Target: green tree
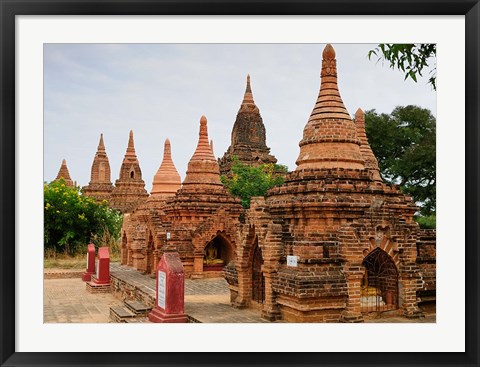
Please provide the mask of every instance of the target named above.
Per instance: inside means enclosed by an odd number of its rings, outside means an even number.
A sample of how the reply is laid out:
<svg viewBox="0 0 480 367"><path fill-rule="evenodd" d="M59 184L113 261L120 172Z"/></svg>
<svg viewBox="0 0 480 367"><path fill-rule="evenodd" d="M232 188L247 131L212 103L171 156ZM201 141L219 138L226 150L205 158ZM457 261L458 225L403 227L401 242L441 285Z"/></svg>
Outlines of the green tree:
<svg viewBox="0 0 480 367"><path fill-rule="evenodd" d="M122 215L118 212L108 207L107 202L98 203L93 199L81 195L79 187L73 188L67 186L63 180L59 180L44 185L44 243L45 249L51 249L57 252L62 252L72 255L78 252L83 252L89 242L94 242L97 246L101 245L100 241L107 235L112 236L117 240L119 240L122 222Z"/></svg>
<svg viewBox="0 0 480 367"><path fill-rule="evenodd" d="M428 229L435 229L436 227L436 215L434 214L426 216L417 216L416 219L421 228Z"/></svg>
<svg viewBox="0 0 480 367"><path fill-rule="evenodd" d="M410 105L405 107L396 107L391 114L379 114L374 110L367 111L365 117L367 136L373 151L378 160L380 171L385 181L399 185L404 193L412 196L415 201L421 206L420 212L422 216L430 216L435 214L436 200L436 119L428 109Z"/></svg>
<svg viewBox="0 0 480 367"><path fill-rule="evenodd" d="M380 44L374 49L369 51L368 56L369 60L373 56L377 56L377 61L387 61L392 69L402 70L405 74L405 79L410 78L416 82L417 82L417 76L423 76L422 71L430 66L432 66L428 83L431 84L433 89L436 90L436 44Z"/></svg>
<svg viewBox="0 0 480 367"><path fill-rule="evenodd" d="M266 164L256 167L249 166L238 161L238 160L235 156L233 159L232 173L231 177L224 175L221 176L221 181L233 195L239 197L244 208L249 208L251 197L256 196L265 196L267 190L275 186L280 185L284 182L284 175L288 170L287 166L275 164Z"/></svg>

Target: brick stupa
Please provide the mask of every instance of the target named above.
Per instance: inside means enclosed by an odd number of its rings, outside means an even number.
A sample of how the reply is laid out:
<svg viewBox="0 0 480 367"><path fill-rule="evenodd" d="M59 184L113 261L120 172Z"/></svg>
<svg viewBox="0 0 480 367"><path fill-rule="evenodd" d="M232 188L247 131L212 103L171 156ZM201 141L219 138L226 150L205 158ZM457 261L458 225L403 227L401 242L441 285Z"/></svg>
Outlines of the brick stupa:
<svg viewBox="0 0 480 367"><path fill-rule="evenodd" d="M54 181L59 181L57 180L63 179L67 187L73 187L75 186L74 183L71 178L70 175L67 165L65 158L64 160L63 158L61 166L57 175L57 176Z"/></svg>
<svg viewBox="0 0 480 367"><path fill-rule="evenodd" d="M355 114L355 123L357 135L360 141L360 150L365 163L364 162L365 167L371 172L373 180L378 181L382 181L380 176L380 172L377 159L374 154L368 142L365 127L365 115L364 111L359 107Z"/></svg>
<svg viewBox="0 0 480 367"><path fill-rule="evenodd" d="M175 194L181 186L181 178L173 162L171 154L171 144L168 138L166 139L164 145L164 151L162 163L154 177L150 196L148 199L149 202L163 202L167 198L175 195Z"/></svg>
<svg viewBox="0 0 480 367"><path fill-rule="evenodd" d="M250 166L257 166L266 163L276 163L277 159L272 155L270 155L270 149L266 144L266 130L259 110L254 101L250 83L250 77L248 74L246 90L231 133L231 144L221 159L219 159L220 171L221 174L229 174L231 171L233 157L237 157L240 162Z"/></svg>
<svg viewBox="0 0 480 367"><path fill-rule="evenodd" d="M219 166L213 152L213 142L209 142L207 124L207 120L205 116L202 116L200 120L199 140L195 151L189 162L185 178L182 187L182 192L194 191L198 191L199 187L208 191L222 191L223 187L220 178Z"/></svg>
<svg viewBox="0 0 480 367"><path fill-rule="evenodd" d="M213 143L209 142L206 116L201 116L199 138L195 151L188 164L186 176L180 189L161 206L148 209L149 205L140 207L124 220L123 226L122 263L132 266L141 271L148 273L153 271L163 252L173 250L179 252L187 277L222 276L223 267L233 259L235 250L235 235L239 217L243 210L238 199L232 196L221 183L218 163L213 152Z"/></svg>
<svg viewBox="0 0 480 367"><path fill-rule="evenodd" d="M343 168L364 169L364 161L360 149L360 141L356 133L356 129L349 114L344 105L338 89L337 78L337 68L334 49L330 44L324 48L321 75L321 86L316 103L303 132L303 138L300 142L300 153L296 162L297 166L296 171L311 168Z"/></svg>
<svg viewBox="0 0 480 367"><path fill-rule="evenodd" d="M133 131L130 131L128 145L120 170L119 179L116 180L114 189L112 191L110 202L110 206L121 211L123 213L129 213L148 198L148 194L145 188L145 184L142 178L142 174L138 160L135 151L134 144Z"/></svg>
<svg viewBox="0 0 480 367"><path fill-rule="evenodd" d="M326 45L323 54L320 91L313 111L304 129L296 170L288 174L284 184L273 188L267 192L266 198L253 198L251 207L246 216L245 224L240 227L236 259L227 268L225 274L231 290L232 304L237 307L260 307L263 316L269 320L282 319L292 322L360 322L367 312L393 311L412 318L419 316L417 293L422 291L421 268L417 261L417 246L422 247L418 234L418 224L412 219L417 209L411 198L403 195L397 187L385 184L380 179L376 162L367 141L362 113L358 112L354 123L344 106L338 89L335 51L331 45ZM295 256L296 264L287 264L287 256Z"/></svg>
<svg viewBox="0 0 480 367"><path fill-rule="evenodd" d="M111 180L111 173L109 161L106 151L103 138L103 134L101 134L97 150L91 168L91 176L89 184L81 189L84 195L91 197L99 201L108 200L109 202L113 187Z"/></svg>

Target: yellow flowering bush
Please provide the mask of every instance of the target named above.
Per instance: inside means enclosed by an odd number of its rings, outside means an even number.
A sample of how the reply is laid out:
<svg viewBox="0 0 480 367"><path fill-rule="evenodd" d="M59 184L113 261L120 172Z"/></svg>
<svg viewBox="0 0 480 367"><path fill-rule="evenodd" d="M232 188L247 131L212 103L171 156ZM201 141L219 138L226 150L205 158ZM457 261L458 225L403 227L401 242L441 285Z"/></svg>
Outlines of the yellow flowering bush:
<svg viewBox="0 0 480 367"><path fill-rule="evenodd" d="M108 207L108 202L97 203L94 199L83 196L80 192L79 187L73 188L67 186L63 180L59 180L44 185L44 243L45 249L51 249L57 252L64 252L72 255L79 252L84 252L88 243L92 242L99 246L98 239L103 237L106 232L115 239L119 240L122 221L122 216L119 212Z"/></svg>

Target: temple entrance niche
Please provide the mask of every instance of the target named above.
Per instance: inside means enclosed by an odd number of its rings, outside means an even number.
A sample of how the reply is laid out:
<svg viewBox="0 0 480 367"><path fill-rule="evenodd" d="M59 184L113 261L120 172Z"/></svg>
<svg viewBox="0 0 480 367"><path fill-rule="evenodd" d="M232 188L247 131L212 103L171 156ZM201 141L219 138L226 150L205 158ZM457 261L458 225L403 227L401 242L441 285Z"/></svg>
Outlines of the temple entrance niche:
<svg viewBox="0 0 480 367"><path fill-rule="evenodd" d="M366 256L362 263L365 269L365 272L362 280L361 297L361 312L377 312L393 310L398 308L398 272L393 260L386 252L379 248L377 248Z"/></svg>
<svg viewBox="0 0 480 367"><path fill-rule="evenodd" d="M258 238L256 238L254 248L253 254L252 269L252 300L260 304L263 304L265 300L265 279L262 270L263 260L262 251L258 244Z"/></svg>
<svg viewBox="0 0 480 367"><path fill-rule="evenodd" d="M205 246L203 264L203 271L221 271L225 265L227 265L230 261L234 259L234 251L233 247L229 241L223 236L219 234L215 237Z"/></svg>

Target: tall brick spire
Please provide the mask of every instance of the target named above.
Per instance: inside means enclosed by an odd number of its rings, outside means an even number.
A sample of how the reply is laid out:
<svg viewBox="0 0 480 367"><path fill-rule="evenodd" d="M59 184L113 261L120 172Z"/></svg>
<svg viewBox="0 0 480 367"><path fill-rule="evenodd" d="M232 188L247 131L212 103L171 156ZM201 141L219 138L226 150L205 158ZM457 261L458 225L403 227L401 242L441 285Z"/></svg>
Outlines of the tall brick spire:
<svg viewBox="0 0 480 367"><path fill-rule="evenodd" d="M136 155L134 145L133 132L134 131L130 130L129 137L128 145L127 147L126 156L124 157L135 157L136 160Z"/></svg>
<svg viewBox="0 0 480 367"><path fill-rule="evenodd" d="M147 199L148 195L145 189L145 184L142 178L142 174L138 160L135 152L133 135L133 131L130 131L128 145L120 170L119 179L116 180L114 189L113 189L110 203L112 207L126 213L130 212Z"/></svg>
<svg viewBox="0 0 480 367"><path fill-rule="evenodd" d="M314 108L303 132L303 138L300 142L300 153L296 162L297 166L296 170L309 169L340 168L364 169L364 161L360 149L360 142L356 134L356 128L344 105L338 89L337 78L337 68L334 48L328 43L323 52L320 91Z"/></svg>
<svg viewBox="0 0 480 367"><path fill-rule="evenodd" d="M198 141L197 147L190 161L207 160L216 160L211 148L208 136L207 122L207 118L203 115L200 120L199 140Z"/></svg>
<svg viewBox="0 0 480 367"><path fill-rule="evenodd" d="M379 171L378 162L368 142L365 126L365 115L364 111L359 107L355 114L355 123L357 135L361 143L360 150L365 161L365 167L372 173L372 177L374 181L382 181Z"/></svg>
<svg viewBox="0 0 480 367"><path fill-rule="evenodd" d="M231 135L231 144L224 156L219 161L221 174L228 174L231 172L233 156L237 157L240 162L252 166L257 166L266 163L276 163L277 159L272 155L270 155L270 149L266 144L266 131L259 109L254 101L253 96L250 79L250 75L247 75L247 80L246 87L243 99L234 123Z"/></svg>
<svg viewBox="0 0 480 367"><path fill-rule="evenodd" d="M100 139L91 169L91 178L89 184L81 189L86 196L92 197L99 201L105 200L109 201L113 186L111 180L111 171L108 156L107 156L103 138L103 134L101 134Z"/></svg>
<svg viewBox="0 0 480 367"><path fill-rule="evenodd" d="M246 88L243 100L240 109L240 111L250 111L250 112L254 111L259 113L259 109L258 108L255 104L253 97L253 95L250 82L250 76L248 73L247 77L247 81Z"/></svg>
<svg viewBox="0 0 480 367"><path fill-rule="evenodd" d="M65 181L66 186L73 187L74 185L69 173L65 158L64 160L63 158L62 163L56 178L55 181L62 179Z"/></svg>
<svg viewBox="0 0 480 367"><path fill-rule="evenodd" d="M212 147L209 142L207 126L207 120L205 116L202 116L200 120L199 140L195 151L189 162L185 179L183 183L184 189L186 185L193 184L218 185L222 186L220 178L219 166L212 150Z"/></svg>
<svg viewBox="0 0 480 367"><path fill-rule="evenodd" d="M142 175L138 160L136 154L134 144L133 131L130 129L128 145L122 164L119 178L125 180L142 180Z"/></svg>
<svg viewBox="0 0 480 367"><path fill-rule="evenodd" d="M162 162L154 178L153 183L150 199L158 198L162 199L173 195L177 192L181 185L181 179L179 174L173 162L171 154L171 145L169 139L166 139L164 145L164 153Z"/></svg>
<svg viewBox="0 0 480 367"><path fill-rule="evenodd" d="M105 152L105 148L103 138L103 133L101 133L100 138L99 144L97 149L97 153L100 152Z"/></svg>
<svg viewBox="0 0 480 367"><path fill-rule="evenodd" d="M91 183L101 182L102 183L111 183L111 175L109 161L108 156L107 156L103 139L103 134L101 134L99 143L95 157L92 165L91 174Z"/></svg>

